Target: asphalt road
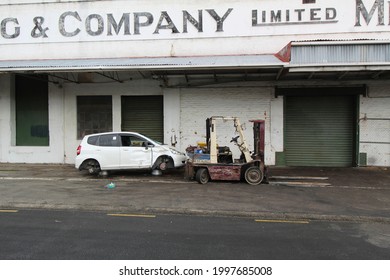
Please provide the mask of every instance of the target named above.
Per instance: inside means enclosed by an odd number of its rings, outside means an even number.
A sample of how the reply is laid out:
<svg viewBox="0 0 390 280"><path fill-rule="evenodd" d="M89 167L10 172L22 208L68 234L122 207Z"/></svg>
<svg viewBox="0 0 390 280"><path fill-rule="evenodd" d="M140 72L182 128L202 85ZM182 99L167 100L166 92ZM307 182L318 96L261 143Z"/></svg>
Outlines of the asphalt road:
<svg viewBox="0 0 390 280"><path fill-rule="evenodd" d="M0 211L0 259L5 260L23 259L32 260L64 260L71 259L78 260L87 259L104 260L137 259L141 260L156 259L168 260L211 259L267 259L271 260L286 259L308 260L333 259L382 259L386 260L390 258L390 225L378 223L356 223L302 220L296 221L282 221L258 220L251 218L238 218L173 215L133 215L129 213L90 212L74 211L22 210L16 211Z"/></svg>

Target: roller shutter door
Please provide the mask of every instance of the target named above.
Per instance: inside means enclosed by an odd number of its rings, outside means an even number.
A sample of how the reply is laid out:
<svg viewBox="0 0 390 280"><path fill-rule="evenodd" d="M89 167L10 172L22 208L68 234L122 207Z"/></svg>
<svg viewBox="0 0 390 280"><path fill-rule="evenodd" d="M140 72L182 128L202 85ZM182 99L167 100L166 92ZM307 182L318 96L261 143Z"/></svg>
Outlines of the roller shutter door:
<svg viewBox="0 0 390 280"><path fill-rule="evenodd" d="M355 130L356 122L354 121L356 96L352 95L345 96L333 95L328 96L286 96L285 129L285 152L286 164L289 166L312 166L335 167L348 167L354 165L355 145Z"/></svg>
<svg viewBox="0 0 390 280"><path fill-rule="evenodd" d="M147 136L152 139L162 142L163 140L163 96L127 96L122 98L122 131L128 131L137 132Z"/></svg>

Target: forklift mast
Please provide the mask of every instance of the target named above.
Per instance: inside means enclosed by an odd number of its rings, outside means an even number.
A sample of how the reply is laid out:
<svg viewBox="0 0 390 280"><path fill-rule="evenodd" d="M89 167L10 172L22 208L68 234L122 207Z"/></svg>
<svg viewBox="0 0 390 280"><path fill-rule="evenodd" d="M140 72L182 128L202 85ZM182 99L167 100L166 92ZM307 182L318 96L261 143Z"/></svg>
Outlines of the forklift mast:
<svg viewBox="0 0 390 280"><path fill-rule="evenodd" d="M210 163L218 163L217 135L216 126L217 121L233 121L237 134L238 132L238 137L232 138L232 142L234 141L244 156L247 163L253 160L252 159L249 149L245 139L243 131L239 119L236 117L212 117L207 119L206 120L206 140L208 150L210 154Z"/></svg>
<svg viewBox="0 0 390 280"><path fill-rule="evenodd" d="M254 152L253 154L256 159L256 157L260 158L262 162L264 162L265 146L265 121L263 120L250 120L250 122L253 122L253 126L254 144Z"/></svg>

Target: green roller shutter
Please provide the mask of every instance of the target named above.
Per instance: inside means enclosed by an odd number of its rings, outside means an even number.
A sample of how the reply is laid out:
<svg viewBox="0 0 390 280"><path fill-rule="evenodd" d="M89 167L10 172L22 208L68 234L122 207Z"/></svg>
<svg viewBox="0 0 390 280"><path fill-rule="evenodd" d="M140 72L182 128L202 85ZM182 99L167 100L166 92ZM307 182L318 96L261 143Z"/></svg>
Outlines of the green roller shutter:
<svg viewBox="0 0 390 280"><path fill-rule="evenodd" d="M127 96L122 98L122 131L128 131L137 132L149 137L155 140L162 142L164 137L163 136L163 96Z"/></svg>
<svg viewBox="0 0 390 280"><path fill-rule="evenodd" d="M48 79L46 75L15 75L15 106L16 128L16 146L49 146L49 118Z"/></svg>
<svg viewBox="0 0 390 280"><path fill-rule="evenodd" d="M335 95L330 95L326 96L286 96L285 110L285 155L286 165L291 166L312 166L335 167L348 167L354 165L355 145L355 130L356 122L354 121L356 96L352 95L343 96Z"/></svg>

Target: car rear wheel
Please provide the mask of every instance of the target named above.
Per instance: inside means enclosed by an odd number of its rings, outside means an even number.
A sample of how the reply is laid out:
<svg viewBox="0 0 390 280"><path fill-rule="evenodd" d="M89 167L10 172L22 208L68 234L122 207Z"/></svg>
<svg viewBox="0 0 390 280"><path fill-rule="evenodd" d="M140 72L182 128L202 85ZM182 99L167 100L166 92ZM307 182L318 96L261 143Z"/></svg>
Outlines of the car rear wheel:
<svg viewBox="0 0 390 280"><path fill-rule="evenodd" d="M207 169L205 168L201 168L197 170L196 175L195 177L197 182L201 184L207 184L210 179L210 177Z"/></svg>
<svg viewBox="0 0 390 280"><path fill-rule="evenodd" d="M86 164L86 168L89 174L94 175L99 174L100 170L101 172L100 165L96 160L88 160L88 162Z"/></svg>

